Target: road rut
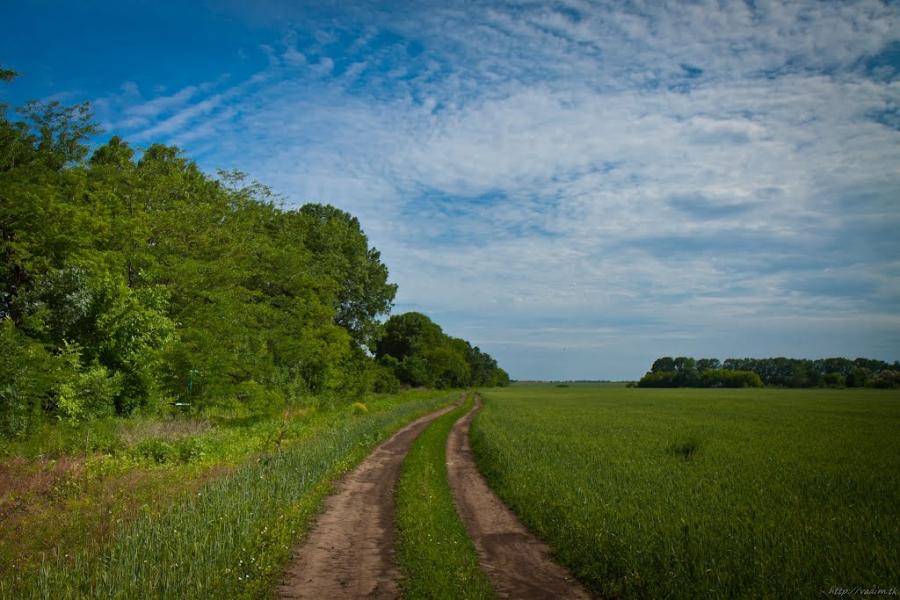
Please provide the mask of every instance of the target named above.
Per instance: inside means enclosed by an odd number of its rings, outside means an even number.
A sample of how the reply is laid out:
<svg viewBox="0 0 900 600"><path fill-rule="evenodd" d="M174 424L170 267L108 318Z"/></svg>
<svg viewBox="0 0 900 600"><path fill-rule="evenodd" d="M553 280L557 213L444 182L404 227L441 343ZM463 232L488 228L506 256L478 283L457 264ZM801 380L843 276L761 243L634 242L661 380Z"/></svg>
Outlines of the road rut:
<svg viewBox="0 0 900 600"><path fill-rule="evenodd" d="M378 447L354 470L339 483L336 493L326 500L325 508L305 541L297 548L276 595L282 599L309 598L395 598L399 596L399 573L394 556L396 537L394 493L402 462L415 439L431 422L456 407L452 405L417 420L403 428Z"/></svg>
<svg viewBox="0 0 900 600"><path fill-rule="evenodd" d="M477 469L469 442L469 431L472 418L481 405L479 397L475 407L455 424L448 439L447 450L448 476L458 510L479 555L481 567L488 576L499 598L544 599L588 599L592 596L576 581L569 572L550 558L550 550L545 544L533 536L491 490Z"/></svg>

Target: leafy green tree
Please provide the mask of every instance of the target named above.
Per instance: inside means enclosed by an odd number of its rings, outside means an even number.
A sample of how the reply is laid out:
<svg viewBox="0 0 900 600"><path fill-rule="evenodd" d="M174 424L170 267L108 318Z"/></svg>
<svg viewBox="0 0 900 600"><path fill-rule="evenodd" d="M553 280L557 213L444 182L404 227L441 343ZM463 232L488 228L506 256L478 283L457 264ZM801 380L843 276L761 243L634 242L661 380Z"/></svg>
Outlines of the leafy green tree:
<svg viewBox="0 0 900 600"><path fill-rule="evenodd" d="M314 257L320 276L333 282L333 305L335 309L335 322L346 329L357 344L368 347L372 345L379 326L378 318L389 311L396 292L396 285L388 282L388 269L380 260L380 252L370 247L357 219L345 212L331 206L315 204L307 204L300 209L300 213L309 223L305 244Z"/></svg>
<svg viewBox="0 0 900 600"><path fill-rule="evenodd" d="M220 172L217 178L209 176L176 148L153 143L139 155L117 135L90 152L86 142L97 132L88 105L68 107L53 102L27 104L13 120L0 104L0 313L4 361L0 367L0 430L8 435L27 430L42 415L74 421L154 409L175 399L198 408L223 402L270 408L307 395L354 398L374 389L390 392L400 384L437 387L505 384L509 377L492 358L463 340L451 339L423 314L398 315L381 328L396 292L377 250L371 247L356 217L328 205L307 205L295 211L282 208L272 191L236 172ZM14 74L0 69L0 79L10 79Z"/></svg>
<svg viewBox="0 0 900 600"><path fill-rule="evenodd" d="M714 370L721 369L721 360L714 358L703 358L696 361L696 365L697 371L701 374L708 370Z"/></svg>
<svg viewBox="0 0 900 600"><path fill-rule="evenodd" d="M655 360L651 368L651 373L670 372L676 372L675 362L673 358L666 356L667 357L662 357Z"/></svg>
<svg viewBox="0 0 900 600"><path fill-rule="evenodd" d="M385 323L381 337L376 346L375 355L380 363L393 369L398 379L407 385L439 388L492 385L509 385L508 375L496 366L496 361L464 340L446 336L441 329L426 316L415 311L393 316Z"/></svg>

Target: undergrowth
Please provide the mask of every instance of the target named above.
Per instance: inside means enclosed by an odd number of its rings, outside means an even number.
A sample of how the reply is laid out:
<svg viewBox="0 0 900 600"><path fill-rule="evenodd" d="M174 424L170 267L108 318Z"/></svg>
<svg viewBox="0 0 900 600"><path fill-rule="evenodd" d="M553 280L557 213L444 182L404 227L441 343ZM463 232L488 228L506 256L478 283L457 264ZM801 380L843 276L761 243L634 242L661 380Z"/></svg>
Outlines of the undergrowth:
<svg viewBox="0 0 900 600"><path fill-rule="evenodd" d="M176 439L146 438L125 451L98 460L124 475L135 472L128 467L132 460L147 472L158 473L159 500L144 495L133 516L114 527L104 544L63 547L47 556L36 572L23 568L0 578L0 598L121 598L144 597L212 598L260 597L268 595L293 544L299 539L335 479L359 461L377 443L405 423L450 401L451 397L418 392L398 396L369 399L367 413L360 414L345 406L297 419L271 419L225 427L214 427L196 436ZM200 466L226 465L240 465L200 486L178 485L182 477L190 480ZM180 449L185 438L210 448L184 464ZM80 524L76 518L68 527L76 532ZM90 504L95 498L75 496Z"/></svg>

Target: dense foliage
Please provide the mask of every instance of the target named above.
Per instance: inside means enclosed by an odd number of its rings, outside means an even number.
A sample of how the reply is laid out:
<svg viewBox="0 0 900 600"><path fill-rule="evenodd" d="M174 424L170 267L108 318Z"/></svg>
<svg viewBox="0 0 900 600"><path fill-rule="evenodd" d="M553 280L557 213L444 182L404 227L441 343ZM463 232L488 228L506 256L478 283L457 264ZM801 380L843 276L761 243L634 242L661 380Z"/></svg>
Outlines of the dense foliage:
<svg viewBox="0 0 900 600"><path fill-rule="evenodd" d="M893 388L900 387L900 362L891 364L878 360L859 358L852 360L845 358L831 358L815 360L786 358L782 357L758 359L750 358L718 360L713 358L697 359L686 357L661 357L654 362L650 371L644 375L638 383L639 387L759 387L763 385L786 387L864 387Z"/></svg>
<svg viewBox="0 0 900 600"><path fill-rule="evenodd" d="M376 344L375 355L380 363L400 382L408 385L439 388L477 386L504 386L509 384L509 376L492 357L464 340L447 336L438 325L421 313L411 312L393 316L385 323L383 335Z"/></svg>
<svg viewBox="0 0 900 600"><path fill-rule="evenodd" d="M305 395L354 397L375 387L395 388L391 369L375 363L371 354L396 291L377 250L370 247L357 219L335 207L310 204L294 211L282 208L268 189L233 172L210 177L176 148L155 144L138 154L118 136L90 152L87 142L97 133L87 105L68 107L53 103L26 105L15 119L0 106L0 434L21 434L45 414L73 421L140 410L153 411L174 403L194 409L216 402L268 407ZM493 381L478 369L497 364L465 342L437 336L435 347L416 346L416 355L428 354L426 370L411 378L402 370L398 380L414 385L446 386Z"/></svg>

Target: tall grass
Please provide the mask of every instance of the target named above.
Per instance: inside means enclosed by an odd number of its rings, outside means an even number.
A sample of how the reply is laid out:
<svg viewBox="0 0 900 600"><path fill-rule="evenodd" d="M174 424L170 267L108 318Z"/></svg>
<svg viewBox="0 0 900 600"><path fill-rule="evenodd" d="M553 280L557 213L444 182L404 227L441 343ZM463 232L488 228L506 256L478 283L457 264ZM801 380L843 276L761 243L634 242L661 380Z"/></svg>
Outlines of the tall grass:
<svg viewBox="0 0 900 600"><path fill-rule="evenodd" d="M403 577L402 592L404 597L419 599L487 599L495 597L490 584L479 566L477 553L456 510L448 480L446 461L446 446L449 433L455 422L471 408L473 404L471 394L464 404L436 420L417 439L404 461L396 495L399 534L397 556Z"/></svg>
<svg viewBox="0 0 900 600"><path fill-rule="evenodd" d="M34 579L14 587L12 582L0 582L0 598L240 598L268 596L293 545L303 533L335 478L360 460L377 443L405 423L452 400L451 395L385 405L378 410L328 423L284 451L261 455L232 474L218 479L160 513L149 510L120 532L101 553L76 553L73 557L48 560Z"/></svg>
<svg viewBox="0 0 900 600"><path fill-rule="evenodd" d="M607 597L642 598L752 597L789 598L822 596L834 588L896 587L900 556L900 393L867 390L656 390L574 385L567 389L533 384L485 392L485 407L476 418L472 432L475 456L493 488L530 528L550 544L559 559L596 592Z"/></svg>

